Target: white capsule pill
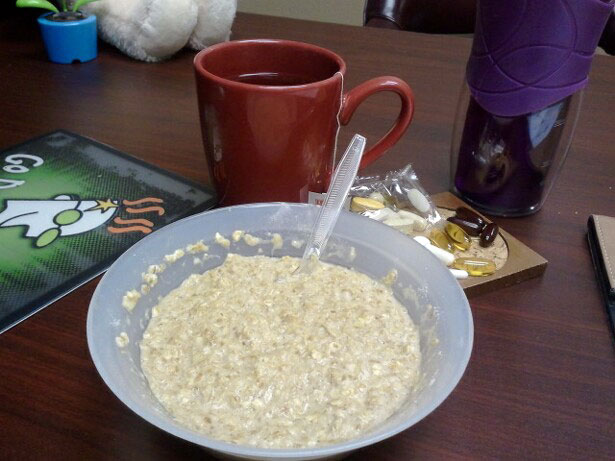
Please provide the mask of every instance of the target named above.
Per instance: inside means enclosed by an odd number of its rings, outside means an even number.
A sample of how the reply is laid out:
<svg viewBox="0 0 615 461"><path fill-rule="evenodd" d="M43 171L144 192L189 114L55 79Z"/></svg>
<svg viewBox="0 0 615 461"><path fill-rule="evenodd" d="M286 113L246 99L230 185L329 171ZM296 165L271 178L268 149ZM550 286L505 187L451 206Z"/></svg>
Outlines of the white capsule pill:
<svg viewBox="0 0 615 461"><path fill-rule="evenodd" d="M414 188L415 189L410 189L407 193L408 198L412 204L418 211L422 213L426 213L430 211L430 205L427 199L418 189Z"/></svg>
<svg viewBox="0 0 615 461"><path fill-rule="evenodd" d="M410 212L405 210L400 210L396 213L401 217L413 220L413 230L421 232L425 230L427 226L427 220L415 213Z"/></svg>
<svg viewBox="0 0 615 461"><path fill-rule="evenodd" d="M464 270L454 269L449 269L449 270L456 279L464 279L468 278L468 272Z"/></svg>
<svg viewBox="0 0 615 461"><path fill-rule="evenodd" d="M424 246L429 245L431 245L431 243L429 239L427 237L423 236L416 236L412 238L419 243Z"/></svg>
<svg viewBox="0 0 615 461"><path fill-rule="evenodd" d="M383 208L376 210L370 210L362 213L362 215L381 222L388 218L397 216L395 212L389 208Z"/></svg>
<svg viewBox="0 0 615 461"><path fill-rule="evenodd" d="M388 218L381 222L389 226L396 227L409 226L413 226L414 222L414 220L397 216L393 216Z"/></svg>
<svg viewBox="0 0 615 461"><path fill-rule="evenodd" d="M423 239L426 237L418 236L413 238L433 254L442 262L447 266L451 265L455 259L454 255L447 251L441 249L433 245L427 241L426 243Z"/></svg>
<svg viewBox="0 0 615 461"><path fill-rule="evenodd" d="M381 192L375 191L371 193L370 192L369 198L375 200L380 201L378 202L384 203L385 201L385 199Z"/></svg>

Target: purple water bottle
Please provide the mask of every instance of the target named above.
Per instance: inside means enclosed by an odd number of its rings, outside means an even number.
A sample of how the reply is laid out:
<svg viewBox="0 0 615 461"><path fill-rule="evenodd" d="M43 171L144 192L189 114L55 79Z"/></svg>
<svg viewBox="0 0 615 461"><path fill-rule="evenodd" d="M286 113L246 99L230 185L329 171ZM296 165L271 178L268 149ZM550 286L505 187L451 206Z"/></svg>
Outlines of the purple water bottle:
<svg viewBox="0 0 615 461"><path fill-rule="evenodd" d="M493 215L521 216L537 212L543 204L568 151L579 112L583 88L587 83L592 57L603 29L614 4L614 0L479 0L472 51L467 65L466 82L459 104L452 144L451 161L452 188L455 193L480 210Z"/></svg>

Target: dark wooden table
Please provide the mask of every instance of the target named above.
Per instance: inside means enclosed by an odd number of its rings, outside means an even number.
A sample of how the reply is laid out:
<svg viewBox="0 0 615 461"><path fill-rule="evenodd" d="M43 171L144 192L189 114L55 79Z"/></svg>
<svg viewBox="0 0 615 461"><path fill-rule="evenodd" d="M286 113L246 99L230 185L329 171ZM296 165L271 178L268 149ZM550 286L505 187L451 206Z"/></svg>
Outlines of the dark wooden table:
<svg viewBox="0 0 615 461"><path fill-rule="evenodd" d="M587 217L593 213L615 215L615 57L597 56L594 63L572 149L558 181L542 211L531 217L495 221L550 261L542 277L471 299L475 325L475 345L468 369L456 390L438 409L414 427L393 438L355 453L351 459L446 459L454 457L491 458L615 458L615 354L605 312L593 272L585 238ZM47 62L33 21L20 18L0 22L0 149L61 127L89 136L197 181L208 181L199 130L191 51L183 51L166 63L150 64L133 61L104 44L96 61L79 65L55 65ZM85 321L88 303L97 282L93 281L0 336L0 458L158 459L206 457L201 449L166 434L137 417L110 393L95 370L86 345ZM434 193L449 188L449 149L454 113L470 43L469 39L343 26L239 14L233 29L233 38L278 37L311 42L335 50L347 60L349 88L370 77L385 74L397 75L411 84L416 94L416 113L411 128L398 145L368 171L385 171L413 162L427 191ZM340 138L342 146L357 130L373 140L386 130L397 110L396 97L374 96L362 106Z"/></svg>

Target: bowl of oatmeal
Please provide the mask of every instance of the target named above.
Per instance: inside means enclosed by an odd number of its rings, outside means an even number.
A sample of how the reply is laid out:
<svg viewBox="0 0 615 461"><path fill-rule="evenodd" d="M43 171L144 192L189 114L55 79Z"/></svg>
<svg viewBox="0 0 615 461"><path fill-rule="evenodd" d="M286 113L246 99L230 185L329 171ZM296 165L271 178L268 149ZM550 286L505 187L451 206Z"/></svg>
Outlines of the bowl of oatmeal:
<svg viewBox="0 0 615 461"><path fill-rule="evenodd" d="M311 205L272 203L224 208L189 217L161 229L137 243L113 264L97 287L90 304L87 322L88 343L94 363L104 381L120 400L147 421L165 431L220 454L249 459L313 459L341 455L392 436L407 429L430 413L453 391L464 371L472 350L473 322L467 299L454 278L427 250L393 229L355 214L342 213L321 260L308 274L293 275L319 208Z"/></svg>

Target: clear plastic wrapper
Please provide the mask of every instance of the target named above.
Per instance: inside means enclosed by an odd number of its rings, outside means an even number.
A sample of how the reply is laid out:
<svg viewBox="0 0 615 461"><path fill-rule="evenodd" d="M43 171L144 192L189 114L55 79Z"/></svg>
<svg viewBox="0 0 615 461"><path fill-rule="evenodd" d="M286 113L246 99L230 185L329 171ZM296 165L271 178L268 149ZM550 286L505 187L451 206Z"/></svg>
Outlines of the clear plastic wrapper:
<svg viewBox="0 0 615 461"><path fill-rule="evenodd" d="M499 269L506 261L508 253L506 242L498 235L499 229L494 223L490 223L467 207L458 207L455 211L443 208L439 211L428 194L422 186L412 166L408 164L404 169L389 172L381 176L357 177L350 191L349 199L351 211L381 222L407 235L423 246L441 261L441 263L450 268L453 276L459 279L487 276Z"/></svg>
<svg viewBox="0 0 615 461"><path fill-rule="evenodd" d="M422 233L441 222L442 218L430 197L421 185L412 165L408 164L404 169L389 172L385 175L381 176L357 177L350 193L350 210L379 221L396 228L407 234Z"/></svg>

